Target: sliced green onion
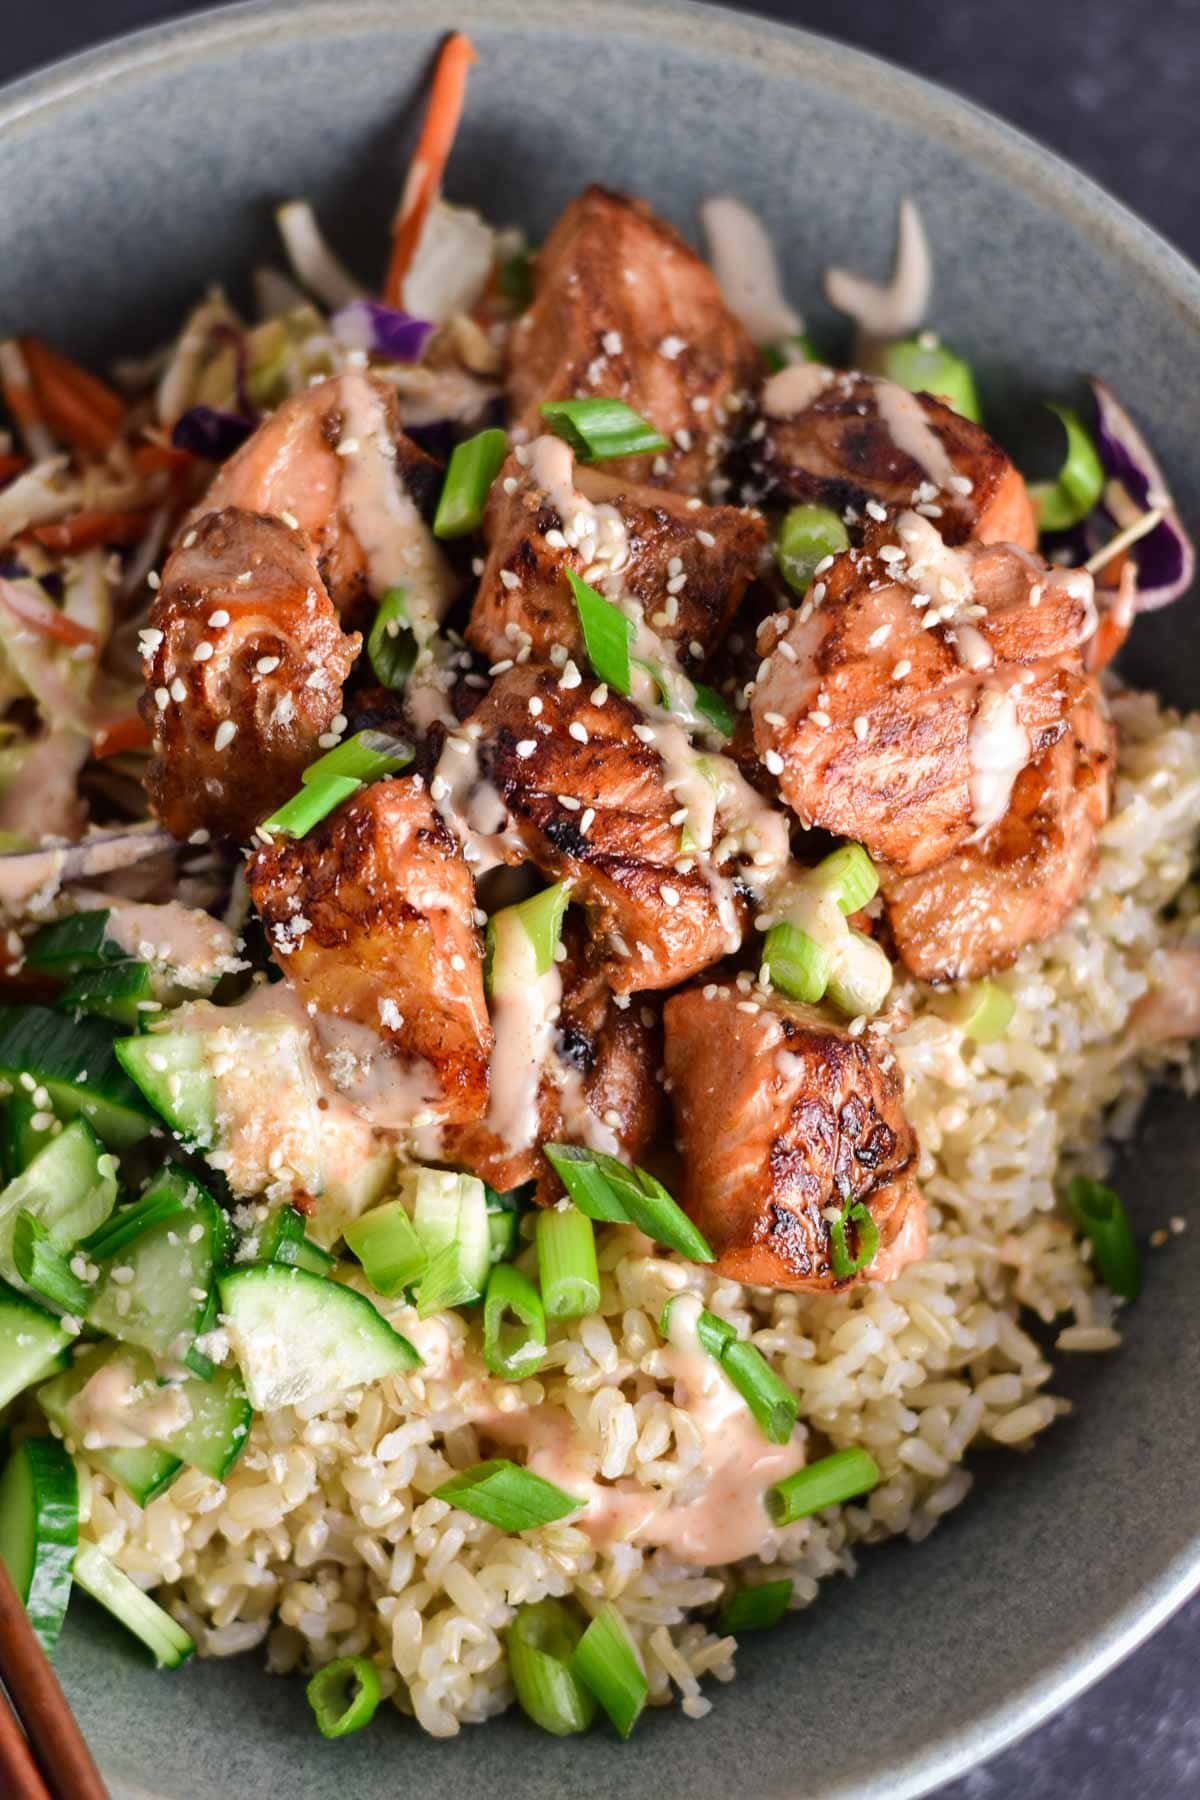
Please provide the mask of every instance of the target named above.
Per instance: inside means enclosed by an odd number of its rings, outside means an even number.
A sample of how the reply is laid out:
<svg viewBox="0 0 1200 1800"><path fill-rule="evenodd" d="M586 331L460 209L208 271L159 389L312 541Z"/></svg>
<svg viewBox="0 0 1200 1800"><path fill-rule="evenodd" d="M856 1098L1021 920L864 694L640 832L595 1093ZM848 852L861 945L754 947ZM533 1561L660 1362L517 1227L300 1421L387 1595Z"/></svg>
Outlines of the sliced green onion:
<svg viewBox="0 0 1200 1800"><path fill-rule="evenodd" d="M668 440L643 418L620 400L606 397L544 402L539 410L554 432L566 440L579 460L596 461L671 449Z"/></svg>
<svg viewBox="0 0 1200 1800"><path fill-rule="evenodd" d="M879 888L879 877L871 858L861 845L849 841L822 859L809 873L807 880L831 895L842 912L847 915L860 910L873 899Z"/></svg>
<svg viewBox="0 0 1200 1800"><path fill-rule="evenodd" d="M100 1227L81 1242L79 1248L90 1258L100 1261L108 1260L153 1228L186 1211L183 1196L187 1190L172 1183L155 1182L137 1202L119 1208Z"/></svg>
<svg viewBox="0 0 1200 1800"><path fill-rule="evenodd" d="M307 1236L304 1216L293 1206L283 1206L275 1209L268 1221L254 1235L254 1260L268 1263L272 1262L297 1267L317 1275L327 1275L335 1266L336 1258L313 1242Z"/></svg>
<svg viewBox="0 0 1200 1800"><path fill-rule="evenodd" d="M500 1457L482 1462L458 1473L435 1489L433 1497L443 1500L506 1533L517 1533L552 1523L580 1509L584 1502L529 1470Z"/></svg>
<svg viewBox="0 0 1200 1800"><path fill-rule="evenodd" d="M693 683L695 709L711 727L725 737L732 736L734 728L734 716L724 697L716 690L702 683Z"/></svg>
<svg viewBox="0 0 1200 1800"><path fill-rule="evenodd" d="M553 967L561 935L562 924L570 899L570 882L559 882L518 903L500 910L488 920L485 967L488 992L497 997L522 991Z"/></svg>
<svg viewBox="0 0 1200 1800"><path fill-rule="evenodd" d="M628 1739L645 1705L648 1693L648 1682L634 1642L621 1615L612 1603L607 1603L593 1618L580 1639L571 1658L571 1670L599 1702L623 1739Z"/></svg>
<svg viewBox="0 0 1200 1800"><path fill-rule="evenodd" d="M285 835L297 839L303 838L318 823L361 788L362 783L356 779L332 775L301 787L293 797L264 821L261 828L265 833Z"/></svg>
<svg viewBox="0 0 1200 1800"><path fill-rule="evenodd" d="M773 1369L755 1345L739 1339L735 1330L729 1323L706 1309L700 1308L695 1318L695 1334L701 1346L718 1364L727 1378L742 1398L768 1441L785 1445L792 1436L799 1410L798 1399ZM682 1296L676 1296L664 1307L661 1324L663 1336L671 1337L671 1316Z"/></svg>
<svg viewBox="0 0 1200 1800"><path fill-rule="evenodd" d="M492 1268L486 1293L484 1309L484 1358L490 1371L503 1379L518 1380L534 1373L544 1358L546 1343L545 1313L541 1297L533 1283L511 1264L502 1262ZM511 1314L517 1323L508 1322Z"/></svg>
<svg viewBox="0 0 1200 1800"><path fill-rule="evenodd" d="M580 1626L562 1602L549 1598L520 1608L505 1637L510 1669L519 1705L546 1732L561 1736L584 1732L592 1724L596 1709L594 1699L571 1670L570 1659L580 1636Z"/></svg>
<svg viewBox="0 0 1200 1800"><path fill-rule="evenodd" d="M819 1002L824 996L833 964L827 950L802 929L782 921L767 932L764 942L762 961L768 972L771 985L792 999L812 1004Z"/></svg>
<svg viewBox="0 0 1200 1800"><path fill-rule="evenodd" d="M1066 530L1081 522L1099 502L1105 483L1104 468L1092 436L1073 409L1047 402L1048 408L1062 421L1067 437L1067 451L1056 482L1031 483L1029 490L1037 511L1039 528L1042 532Z"/></svg>
<svg viewBox="0 0 1200 1800"><path fill-rule="evenodd" d="M741 1587L727 1599L718 1617L717 1626L722 1635L738 1633L742 1631L773 1628L785 1616L794 1588L794 1582L790 1577Z"/></svg>
<svg viewBox="0 0 1200 1800"><path fill-rule="evenodd" d="M591 1219L630 1224L694 1262L714 1262L716 1254L696 1226L660 1182L642 1168L623 1165L617 1158L575 1144L545 1144L542 1149L577 1206Z"/></svg>
<svg viewBox="0 0 1200 1800"><path fill-rule="evenodd" d="M379 605L367 642L367 654L373 673L381 685L390 690L402 689L416 661L417 649L416 638L408 623L406 589L396 586L386 590Z"/></svg>
<svg viewBox="0 0 1200 1800"><path fill-rule="evenodd" d="M942 400L963 417L976 423L981 422L981 411L971 367L964 359L923 332L919 337L893 341L884 347L878 358L879 370L886 378L911 391L928 393Z"/></svg>
<svg viewBox="0 0 1200 1800"><path fill-rule="evenodd" d="M326 1738L340 1738L362 1729L371 1721L381 1699L381 1685L377 1667L363 1656L345 1656L334 1660L316 1672L307 1685L306 1695L321 1735Z"/></svg>
<svg viewBox="0 0 1200 1800"><path fill-rule="evenodd" d="M871 1491L881 1480L881 1473L872 1456L863 1448L856 1446L835 1452L804 1468L770 1487L766 1494L767 1509L774 1525L783 1526Z"/></svg>
<svg viewBox="0 0 1200 1800"><path fill-rule="evenodd" d="M55 1247L45 1226L30 1211L22 1210L17 1214L12 1237L12 1258L17 1272L23 1282L38 1295L74 1315L85 1315L93 1299L95 1290L79 1280L70 1268L68 1258Z"/></svg>
<svg viewBox="0 0 1200 1800"><path fill-rule="evenodd" d="M977 1043L990 1043L1004 1035L1015 1013L1015 1001L1007 989L987 978L970 984L952 997L942 1010L944 1015Z"/></svg>
<svg viewBox="0 0 1200 1800"><path fill-rule="evenodd" d="M1105 1284L1119 1297L1132 1300L1140 1293L1142 1278L1140 1257L1126 1211L1116 1191L1090 1177L1080 1175L1073 1178L1067 1190L1067 1205L1079 1228L1093 1245L1094 1265Z"/></svg>
<svg viewBox="0 0 1200 1800"><path fill-rule="evenodd" d="M572 591L584 638L586 653L596 676L616 692L628 697L631 692L630 648L634 635L633 623L614 605L568 569L566 573Z"/></svg>
<svg viewBox="0 0 1200 1800"><path fill-rule="evenodd" d="M418 1316L422 1318L472 1302L479 1297L479 1288L464 1270L457 1244L447 1244L429 1256L415 1296Z"/></svg>
<svg viewBox="0 0 1200 1800"><path fill-rule="evenodd" d="M850 541L846 528L838 514L828 508L811 504L801 504L791 508L781 522L775 544L775 554L780 571L788 585L797 594L803 596L811 585L816 567L828 557L847 550Z"/></svg>
<svg viewBox="0 0 1200 1800"><path fill-rule="evenodd" d="M867 1207L852 1196L846 1196L840 1218L830 1224L830 1267L838 1280L849 1279L870 1265L879 1248L879 1232ZM850 1224L856 1229L857 1251L851 1256L847 1243L847 1228Z"/></svg>
<svg viewBox="0 0 1200 1800"><path fill-rule="evenodd" d="M795 1583L789 1576L782 1580L764 1580L749 1588L738 1588L721 1609L715 1624L722 1637L743 1631L770 1631L786 1613Z"/></svg>
<svg viewBox="0 0 1200 1800"><path fill-rule="evenodd" d="M585 1213L573 1207L547 1207L539 1213L536 1226L536 1242L541 1292L546 1314L551 1319L560 1320L586 1316L598 1309L600 1290L593 1223Z"/></svg>
<svg viewBox="0 0 1200 1800"><path fill-rule="evenodd" d="M489 1262L493 1265L508 1262L516 1253L519 1242L518 1214L504 1211L489 1211L487 1220L489 1237Z"/></svg>
<svg viewBox="0 0 1200 1800"><path fill-rule="evenodd" d="M355 733L318 758L304 770L301 779L305 786L321 782L328 776L348 777L362 783L370 783L400 772L413 762L414 752L411 744L384 731L368 728Z"/></svg>
<svg viewBox="0 0 1200 1800"><path fill-rule="evenodd" d="M849 928L832 948L833 960L827 991L827 998L848 1017L871 1016L879 1010L891 989L893 978L892 964L881 946L864 933Z"/></svg>
<svg viewBox="0 0 1200 1800"><path fill-rule="evenodd" d="M421 1169L417 1178L413 1218L416 1233L429 1259L415 1297L420 1317L477 1299L485 1288L490 1264L490 1239L483 1185L476 1177L443 1170Z"/></svg>
<svg viewBox="0 0 1200 1800"><path fill-rule="evenodd" d="M515 315L525 311L532 302L534 285L533 268L533 254L527 250L523 250L501 262L497 272L497 286L501 295Z"/></svg>
<svg viewBox="0 0 1200 1800"><path fill-rule="evenodd" d="M383 1296L394 1297L422 1279L430 1259L402 1201L397 1199L372 1209L345 1226L343 1234L347 1245L360 1262L371 1285Z"/></svg>
<svg viewBox="0 0 1200 1800"><path fill-rule="evenodd" d="M481 523L490 488L508 452L507 434L498 427L479 432L454 448L447 470L433 525L434 535L441 539L455 539L476 531Z"/></svg>

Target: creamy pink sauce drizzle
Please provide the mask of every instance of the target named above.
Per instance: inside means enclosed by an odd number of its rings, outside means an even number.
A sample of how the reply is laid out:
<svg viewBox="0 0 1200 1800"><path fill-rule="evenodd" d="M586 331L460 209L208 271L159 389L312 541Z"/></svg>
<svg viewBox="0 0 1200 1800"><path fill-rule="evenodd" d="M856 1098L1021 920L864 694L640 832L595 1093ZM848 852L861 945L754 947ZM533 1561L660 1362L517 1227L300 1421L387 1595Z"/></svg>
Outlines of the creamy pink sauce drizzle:
<svg viewBox="0 0 1200 1800"><path fill-rule="evenodd" d="M855 320L862 340L881 340L907 336L919 327L927 311L932 285L932 261L925 230L916 204L907 196L900 202L896 253L892 276L887 284L878 284L867 278L839 268L828 269L825 279L825 292L831 304Z"/></svg>
<svg viewBox="0 0 1200 1800"><path fill-rule="evenodd" d="M131 1361L118 1357L100 1365L67 1406L67 1418L74 1437L84 1448L141 1448L186 1426L192 1419L192 1407L181 1387L137 1381Z"/></svg>
<svg viewBox="0 0 1200 1800"><path fill-rule="evenodd" d="M803 332L803 319L786 298L771 239L763 223L751 209L732 197L715 197L701 204L700 217L708 241L712 270L727 305L757 344L765 344Z"/></svg>

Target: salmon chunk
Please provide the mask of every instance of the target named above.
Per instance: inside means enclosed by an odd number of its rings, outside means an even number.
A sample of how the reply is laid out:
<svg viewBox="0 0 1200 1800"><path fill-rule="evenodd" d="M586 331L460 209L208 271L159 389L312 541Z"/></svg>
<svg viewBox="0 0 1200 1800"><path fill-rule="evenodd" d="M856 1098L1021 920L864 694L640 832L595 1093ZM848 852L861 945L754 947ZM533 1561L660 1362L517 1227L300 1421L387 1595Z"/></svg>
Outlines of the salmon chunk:
<svg viewBox="0 0 1200 1800"><path fill-rule="evenodd" d="M139 707L153 735L153 754L145 778L152 811L181 840L201 831L220 838L248 839L259 822L295 793L303 770L319 752L319 741L341 709L343 685L362 644L359 634L345 634L325 589L308 539L278 520L232 508L202 517L168 558L142 641L146 690Z"/></svg>
<svg viewBox="0 0 1200 1800"><path fill-rule="evenodd" d="M893 1060L873 1049L868 1034L854 1038L814 1009L757 993L751 1001L734 982L722 982L672 995L664 1006L665 1064L682 1162L681 1203L716 1251L716 1272L740 1283L821 1292L850 1285L852 1281L889 1279L926 1251L925 1205L914 1179L918 1143L903 1111L901 1078ZM874 1259L851 1277L835 1273L829 1213L853 1201L865 1206L879 1236ZM845 1256L852 1264L866 1249L852 1220L843 1223Z"/></svg>
<svg viewBox="0 0 1200 1800"><path fill-rule="evenodd" d="M588 396L619 397L670 439L670 448L653 459L641 455L605 465L620 481L651 482L687 494L702 493L758 384L760 363L757 349L726 305L709 267L643 202L593 186L568 205L537 256L533 303L512 332L507 388L515 422L532 438L544 427L538 408L545 401Z"/></svg>
<svg viewBox="0 0 1200 1800"><path fill-rule="evenodd" d="M315 1026L334 1080L352 1102L378 1125L396 1129L437 1119L460 1121L475 1118L486 1109L492 1032L484 997L481 941L474 920L474 884L457 844L435 810L420 777L405 776L374 783L347 801L300 841L280 841L256 851L247 868L249 888L277 962L300 997L315 1013Z"/></svg>
<svg viewBox="0 0 1200 1800"><path fill-rule="evenodd" d="M762 400L762 430L753 445L753 471L747 497L784 502L810 502L862 516L870 501L891 509L919 505L937 522L946 542L1009 542L1033 551L1037 546L1036 516L1023 479L1001 447L982 428L928 394L913 394L884 378L836 371L811 363L785 369L767 381Z"/></svg>
<svg viewBox="0 0 1200 1800"><path fill-rule="evenodd" d="M477 735L479 769L507 807L511 829L534 862L551 878L569 878L588 915L595 955L612 959L608 978L618 994L671 986L715 962L741 940L742 906L731 881L727 895L682 853L678 799L668 786L670 758L678 740L689 755L678 726L645 724L635 705L582 676L572 663L562 670L526 663L501 674L472 717L469 728Z"/></svg>
<svg viewBox="0 0 1200 1800"><path fill-rule="evenodd" d="M898 952L912 973L929 982L970 979L1011 964L1025 944L1041 941L1057 930L1082 894L1094 869L1096 835L1108 815L1116 739L1097 686L1090 681L1084 697L1070 715L1068 732L1017 777L1007 812L981 840L966 844L936 867L905 877L884 879L887 915Z"/></svg>
<svg viewBox="0 0 1200 1800"><path fill-rule="evenodd" d="M441 1132L440 1159L478 1176L502 1193L534 1179L539 1203L552 1203L563 1190L541 1151L545 1142L580 1142L637 1160L653 1138L661 1113L661 1092L656 1078L661 1059L661 1029L657 1013L640 1002L618 1007L603 972L586 963L582 932L567 923L567 959L560 967L562 998L553 1044L538 1087L536 1136L533 1143L514 1148L497 1129L491 1114L467 1124L448 1127Z"/></svg>
<svg viewBox="0 0 1200 1800"><path fill-rule="evenodd" d="M761 667L750 698L756 748L800 821L854 839L902 875L931 866L1002 817L1019 772L1066 733L1069 713L1083 687L1081 652L1096 627L1092 577L1084 571L1052 570L1031 554L1006 545L948 548L930 521L910 510L869 534L865 548L842 553L816 581L802 606L767 618L760 631Z"/></svg>
<svg viewBox="0 0 1200 1800"><path fill-rule="evenodd" d="M661 640L674 646L679 664L689 675L701 671L721 641L756 567L766 539L762 516L739 507L691 505L675 493L622 481L605 467L575 466L567 444L545 435L506 464L491 491L484 525L489 549L466 635L472 646L494 663L529 645L535 660L546 660L555 644L579 654L583 638L565 570L570 569L612 600L629 597Z"/></svg>
<svg viewBox="0 0 1200 1800"><path fill-rule="evenodd" d="M233 506L289 519L311 539L326 588L338 611L370 619L370 602L391 586L404 585L412 599L440 617L458 584L428 528L441 489L442 467L402 433L396 394L366 373L351 371L297 393L269 416L219 470L198 512Z"/></svg>

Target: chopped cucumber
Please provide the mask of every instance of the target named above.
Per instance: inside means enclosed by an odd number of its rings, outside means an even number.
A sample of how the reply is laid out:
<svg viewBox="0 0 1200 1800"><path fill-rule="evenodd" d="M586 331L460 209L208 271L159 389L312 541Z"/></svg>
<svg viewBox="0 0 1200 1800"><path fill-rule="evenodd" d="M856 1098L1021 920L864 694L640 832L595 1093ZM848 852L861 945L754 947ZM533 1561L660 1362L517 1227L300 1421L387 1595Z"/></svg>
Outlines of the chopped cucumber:
<svg viewBox="0 0 1200 1800"><path fill-rule="evenodd" d="M74 1574L77 1584L100 1603L150 1650L159 1668L178 1668L195 1650L195 1643L186 1631L91 1543L82 1543L75 1555Z"/></svg>
<svg viewBox="0 0 1200 1800"><path fill-rule="evenodd" d="M49 1653L57 1642L68 1606L79 1523L79 1488L74 1464L62 1445L51 1438L25 1438L13 1452L0 1479L0 1553L42 1648Z"/></svg>
<svg viewBox="0 0 1200 1800"><path fill-rule="evenodd" d="M190 1421L161 1441L188 1464L217 1480L223 1480L240 1457L249 1435L253 1412L240 1372L232 1367L217 1368L209 1382L192 1377L181 1384L193 1411Z"/></svg>
<svg viewBox="0 0 1200 1800"><path fill-rule="evenodd" d="M50 1311L6 1283L0 1280L0 1409L25 1389L48 1376L59 1366L64 1352L74 1339Z"/></svg>
<svg viewBox="0 0 1200 1800"><path fill-rule="evenodd" d="M334 1281L280 1263L239 1266L220 1278L221 1303L253 1407L264 1412L300 1403L419 1366L421 1358L410 1342L394 1330L363 1295Z"/></svg>
<svg viewBox="0 0 1200 1800"><path fill-rule="evenodd" d="M336 1258L307 1239L304 1215L291 1205L277 1208L258 1234L254 1261L266 1263L279 1263L298 1267L316 1275L327 1275L335 1266Z"/></svg>
<svg viewBox="0 0 1200 1800"><path fill-rule="evenodd" d="M204 1327L215 1274L225 1259L227 1228L224 1214L207 1191L177 1168L164 1170L140 1203L178 1201L179 1211L152 1224L109 1259L87 1316L90 1325L123 1342L137 1345L163 1357L183 1359Z"/></svg>
<svg viewBox="0 0 1200 1800"><path fill-rule="evenodd" d="M92 1014L132 1028L162 1008L162 984L156 980L155 971L145 962L125 961L109 964L99 969L85 970L75 975L59 997L57 1004L61 1010L74 1014Z"/></svg>
<svg viewBox="0 0 1200 1800"><path fill-rule="evenodd" d="M138 1353L103 1343L88 1350L66 1370L38 1390L37 1399L46 1417L67 1443L91 1465L121 1485L140 1507L146 1505L170 1486L183 1466L182 1458L155 1441L127 1446L85 1445L80 1439L72 1409L76 1397L97 1372L122 1356L130 1365L136 1379L156 1380L153 1363L147 1356L143 1364L134 1360Z"/></svg>
<svg viewBox="0 0 1200 1800"><path fill-rule="evenodd" d="M20 1212L28 1211L46 1232L51 1247L65 1253L105 1221L113 1209L117 1188L114 1164L83 1120L77 1119L48 1144L20 1175L0 1192L0 1273L20 1285L13 1255L15 1225Z"/></svg>
<svg viewBox="0 0 1200 1800"><path fill-rule="evenodd" d="M47 1146L56 1131L57 1121L52 1113L38 1105L25 1089L18 1087L6 1103L4 1118L4 1164L6 1179L10 1180L22 1172L39 1152Z"/></svg>
<svg viewBox="0 0 1200 1800"><path fill-rule="evenodd" d="M79 1318L87 1311L92 1298L92 1289L74 1273L65 1255L54 1246L47 1230L32 1213L22 1210L17 1215L13 1232L13 1258L19 1278L30 1291L65 1312Z"/></svg>
<svg viewBox="0 0 1200 1800"><path fill-rule="evenodd" d="M155 1114L118 1062L111 1029L99 1020L70 1018L47 1007L0 1007L0 1076L15 1087L31 1079L36 1087L45 1087L53 1110L68 1119L82 1114L109 1148L120 1150L141 1141L157 1124Z"/></svg>
<svg viewBox="0 0 1200 1800"><path fill-rule="evenodd" d="M77 913L42 927L29 942L25 956L26 966L59 976L67 976L79 971L99 968L110 962L123 960L127 953L106 931L112 913L106 909Z"/></svg>
<svg viewBox="0 0 1200 1800"><path fill-rule="evenodd" d="M203 1036L197 1033L167 1031L122 1039L117 1043L116 1054L125 1073L139 1089L141 1094L184 1143L199 1149L211 1149L216 1143L216 1091Z"/></svg>

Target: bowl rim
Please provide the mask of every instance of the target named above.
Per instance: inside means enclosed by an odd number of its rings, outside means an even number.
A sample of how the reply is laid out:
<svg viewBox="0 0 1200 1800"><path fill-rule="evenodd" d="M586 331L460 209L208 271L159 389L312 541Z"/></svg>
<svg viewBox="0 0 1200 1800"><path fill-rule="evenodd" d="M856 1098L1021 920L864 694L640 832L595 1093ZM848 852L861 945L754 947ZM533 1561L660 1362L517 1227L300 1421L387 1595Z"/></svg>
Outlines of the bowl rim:
<svg viewBox="0 0 1200 1800"><path fill-rule="evenodd" d="M702 20L704 54L762 69L769 59L772 79L793 79L849 94L856 104L898 118L1017 188L1091 239L1101 252L1158 285L1200 338L1200 270L1121 201L1058 154L972 101L871 53L790 24L693 0L573 0L567 16L558 0L455 0L452 22L465 30L585 32L598 28L670 47L695 48L697 23ZM342 36L385 31L429 37L433 25L426 0L238 0L117 36L0 86L0 135L42 127L48 116L114 82L136 81L141 73L267 39L282 28ZM807 1800L913 1800L968 1772L1044 1722L1130 1654L1200 1587L1200 1527L1134 1600L1118 1608L1060 1659L1052 1673L1019 1681L996 1705L852 1789L841 1784ZM126 1784L113 1789L127 1800L166 1800Z"/></svg>

